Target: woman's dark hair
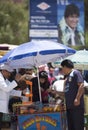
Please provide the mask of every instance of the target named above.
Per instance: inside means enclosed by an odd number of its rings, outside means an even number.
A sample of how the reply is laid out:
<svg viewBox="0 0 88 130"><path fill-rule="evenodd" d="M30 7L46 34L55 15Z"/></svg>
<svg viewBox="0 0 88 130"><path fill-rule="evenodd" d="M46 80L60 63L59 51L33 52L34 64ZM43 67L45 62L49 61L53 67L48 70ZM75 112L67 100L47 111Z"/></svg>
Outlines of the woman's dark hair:
<svg viewBox="0 0 88 130"><path fill-rule="evenodd" d="M39 74L39 78L43 78L47 79L48 77L48 75L46 71L40 71Z"/></svg>
<svg viewBox="0 0 88 130"><path fill-rule="evenodd" d="M76 5L72 3L72 4L67 5L65 9L64 16L65 18L69 16L71 16L75 14L79 17L80 15L79 9Z"/></svg>
<svg viewBox="0 0 88 130"><path fill-rule="evenodd" d="M65 59L67 60L63 60L61 63L61 66L64 67L65 66L69 68L74 68L73 62L71 60Z"/></svg>

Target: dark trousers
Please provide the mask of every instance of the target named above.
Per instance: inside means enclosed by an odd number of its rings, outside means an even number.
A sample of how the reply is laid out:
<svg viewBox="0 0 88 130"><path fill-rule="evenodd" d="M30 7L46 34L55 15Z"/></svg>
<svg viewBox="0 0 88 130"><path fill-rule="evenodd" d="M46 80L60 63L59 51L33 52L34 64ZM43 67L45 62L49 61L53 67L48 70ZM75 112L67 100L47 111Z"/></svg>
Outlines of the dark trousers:
<svg viewBox="0 0 88 130"><path fill-rule="evenodd" d="M67 112L67 120L68 126L68 130L84 130L84 109L80 108L75 108L77 109L68 109Z"/></svg>
<svg viewBox="0 0 88 130"><path fill-rule="evenodd" d="M2 121L3 113L0 112L0 130L1 130L2 126Z"/></svg>

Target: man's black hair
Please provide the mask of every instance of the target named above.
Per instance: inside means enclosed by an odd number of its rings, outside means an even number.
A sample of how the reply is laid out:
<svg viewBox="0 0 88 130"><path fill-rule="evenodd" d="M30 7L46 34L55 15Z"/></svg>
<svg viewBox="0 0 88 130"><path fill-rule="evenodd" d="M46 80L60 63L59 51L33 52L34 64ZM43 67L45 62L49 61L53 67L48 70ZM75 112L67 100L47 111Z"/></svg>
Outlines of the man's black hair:
<svg viewBox="0 0 88 130"><path fill-rule="evenodd" d="M67 5L65 9L64 16L65 18L69 16L71 16L75 14L79 17L80 15L79 9L76 5L72 3L72 4Z"/></svg>
<svg viewBox="0 0 88 130"><path fill-rule="evenodd" d="M61 66L64 67L65 66L69 68L74 68L74 65L72 61L68 59L65 59L67 60L63 60L61 63Z"/></svg>

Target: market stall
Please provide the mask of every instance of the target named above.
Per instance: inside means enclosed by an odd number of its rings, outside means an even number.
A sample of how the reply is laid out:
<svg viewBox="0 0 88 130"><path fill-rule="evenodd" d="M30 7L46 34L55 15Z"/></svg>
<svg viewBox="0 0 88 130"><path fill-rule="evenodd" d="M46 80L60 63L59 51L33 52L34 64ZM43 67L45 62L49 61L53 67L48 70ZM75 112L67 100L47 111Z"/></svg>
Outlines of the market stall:
<svg viewBox="0 0 88 130"><path fill-rule="evenodd" d="M49 105L51 104L43 105L40 103L36 104L32 103L33 104L17 104L14 106L14 110L16 113L14 114L17 114L18 118L18 122L19 130L24 130L24 129L28 130L30 127L30 130L50 130L48 129L55 130L53 129L58 130L66 130L66 114L65 107L63 106L58 105L57 109L55 110L57 111L54 111L54 107L52 106Z"/></svg>
<svg viewBox="0 0 88 130"><path fill-rule="evenodd" d="M13 105L13 114L16 115L17 115L18 121L19 130L25 130L23 129L28 130L30 127L30 130L50 130L48 129L55 130L53 129L58 130L66 130L67 125L66 122L66 108L64 103L58 104L55 103L43 104L40 102L32 102L32 82L28 81L26 81L26 84L30 86L30 93L26 93L26 96L29 97L29 101L24 101L21 103L17 103Z"/></svg>
<svg viewBox="0 0 88 130"><path fill-rule="evenodd" d="M74 54L76 52L75 50L64 45L56 42L43 40L37 41L33 40L35 41L28 42L20 45L15 49L6 54L0 61L0 63L8 63L11 67L15 69L22 68L32 68L34 65L38 71L38 66L42 65L47 63L56 61L56 59L59 59L67 56L70 55ZM51 104L47 104L47 106L43 104L44 105L37 105L39 106L43 106L38 108L40 109L36 109L36 104L33 106L35 106L35 110L34 108L29 109L30 104L33 105L32 100L31 102L32 97L32 93L30 91L30 94L26 94L29 96L29 102L22 102L22 104L15 104L14 107L14 114L16 114L18 118L19 128L20 130L25 129L29 129L28 126L31 129L30 125L28 125L24 128L22 124L27 120L32 119L30 118L35 117L36 114L41 117L43 115L47 116L48 115L51 119L56 121L56 126L54 126L47 122L42 120L38 122L33 123L34 128L32 129L37 129L36 127L36 123L40 123L40 125L44 124L45 127L42 128L42 130L47 128L49 130L49 128L53 129L57 130L55 129L61 130L65 130L66 128L66 124L64 128L63 126L65 125L62 125L67 123L63 123L63 120L65 119L66 122L66 118L64 118L62 117L66 117L65 115L66 111L65 111L64 107L58 106L57 108L60 107L60 109L59 110L55 109L56 110L55 112L52 106L51 108ZM38 85L39 89L40 103L41 101L41 94L39 80L39 75L38 77ZM52 105L55 106L55 105L56 104ZM40 110L41 107L41 112ZM31 109L31 113L30 111ZM29 124L29 122L27 123ZM39 127L38 129L40 129Z"/></svg>

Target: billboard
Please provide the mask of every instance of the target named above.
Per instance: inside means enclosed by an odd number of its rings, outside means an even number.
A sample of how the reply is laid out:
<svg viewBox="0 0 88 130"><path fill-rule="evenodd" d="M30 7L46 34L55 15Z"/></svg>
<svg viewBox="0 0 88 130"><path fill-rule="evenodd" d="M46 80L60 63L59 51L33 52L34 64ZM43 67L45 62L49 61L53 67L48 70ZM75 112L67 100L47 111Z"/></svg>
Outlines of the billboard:
<svg viewBox="0 0 88 130"><path fill-rule="evenodd" d="M47 0L30 0L29 3L29 7L30 11L29 16L29 38L30 40L35 39L44 39L55 40L59 42L68 46L85 46L84 35L84 0Z"/></svg>
<svg viewBox="0 0 88 130"><path fill-rule="evenodd" d="M58 26L58 41L68 46L83 46L85 45L84 40L84 0L57 0L58 10L57 8Z"/></svg>
<svg viewBox="0 0 88 130"><path fill-rule="evenodd" d="M31 0L29 2L29 7L30 11L29 16L30 14L29 18L30 18L29 22L30 20L29 25L29 36L30 40L33 39L50 39L57 40L58 36L57 21L57 0L33 0L35 1Z"/></svg>

